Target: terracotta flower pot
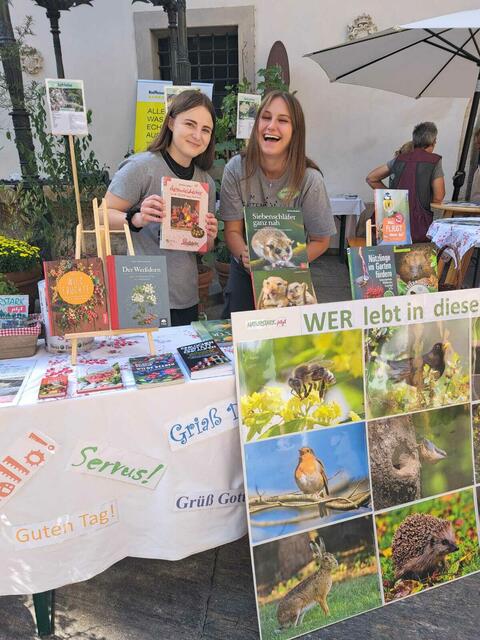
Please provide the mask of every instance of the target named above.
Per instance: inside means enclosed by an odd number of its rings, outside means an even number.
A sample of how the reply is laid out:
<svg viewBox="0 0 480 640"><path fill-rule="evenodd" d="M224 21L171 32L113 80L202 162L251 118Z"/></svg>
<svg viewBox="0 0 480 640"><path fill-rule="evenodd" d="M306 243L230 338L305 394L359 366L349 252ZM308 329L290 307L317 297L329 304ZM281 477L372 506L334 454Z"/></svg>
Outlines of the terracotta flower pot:
<svg viewBox="0 0 480 640"><path fill-rule="evenodd" d="M219 282L223 290L224 290L228 280L230 269L230 263L222 262L215 260L215 270L216 270Z"/></svg>
<svg viewBox="0 0 480 640"><path fill-rule="evenodd" d="M34 312L35 301L38 297L38 290L37 285L43 276L41 264L40 264L30 270L24 271L8 272L4 273L5 278L13 283L17 288L21 294L28 295L30 296L29 301L29 312L32 313Z"/></svg>

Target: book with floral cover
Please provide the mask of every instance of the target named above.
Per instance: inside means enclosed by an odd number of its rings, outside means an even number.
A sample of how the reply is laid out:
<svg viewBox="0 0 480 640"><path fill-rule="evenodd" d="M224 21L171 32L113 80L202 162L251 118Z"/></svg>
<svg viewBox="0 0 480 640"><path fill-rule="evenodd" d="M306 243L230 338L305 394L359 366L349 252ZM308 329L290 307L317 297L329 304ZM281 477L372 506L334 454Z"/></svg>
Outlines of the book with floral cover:
<svg viewBox="0 0 480 640"><path fill-rule="evenodd" d="M83 259L65 259L54 261L44 262L44 269L46 285L46 298L51 331L52 336L62 336L68 333L108 330L109 324L106 289L105 285L102 260L98 258L87 258Z"/></svg>
<svg viewBox="0 0 480 640"><path fill-rule="evenodd" d="M165 205L165 217L161 225L160 242L160 248L169 249L191 251L202 253L207 252L206 214L208 210L208 199L209 187L207 183L202 183L190 180L182 180L165 176L162 180L162 194Z"/></svg>
<svg viewBox="0 0 480 640"><path fill-rule="evenodd" d="M106 260L111 316L111 329L117 329L155 327L165 327L170 325L170 317L166 260L165 256L107 256Z"/></svg>

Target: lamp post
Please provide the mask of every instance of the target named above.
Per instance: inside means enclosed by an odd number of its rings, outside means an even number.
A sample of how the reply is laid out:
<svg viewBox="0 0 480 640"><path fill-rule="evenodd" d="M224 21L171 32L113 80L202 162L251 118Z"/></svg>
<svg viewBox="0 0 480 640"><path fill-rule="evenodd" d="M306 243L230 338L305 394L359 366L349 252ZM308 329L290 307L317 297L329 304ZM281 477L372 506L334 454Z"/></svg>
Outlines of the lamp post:
<svg viewBox="0 0 480 640"><path fill-rule="evenodd" d="M52 33L58 78L65 78L61 47L59 22L62 11L67 11L76 6L85 5L92 6L92 0L33 0L34 3L46 10L47 18L49 19Z"/></svg>
<svg viewBox="0 0 480 640"><path fill-rule="evenodd" d="M8 0L0 0L0 55L4 72L5 81L12 106L11 115L22 177L29 183L38 176L38 171L35 156L29 117L25 107L24 91L19 49L15 38L9 11Z"/></svg>
<svg viewBox="0 0 480 640"><path fill-rule="evenodd" d="M188 57L186 15L186 0L132 0L132 4L135 2L140 2L149 3L157 7L162 7L167 14L169 23L170 53L173 85L190 85L191 81L191 66Z"/></svg>

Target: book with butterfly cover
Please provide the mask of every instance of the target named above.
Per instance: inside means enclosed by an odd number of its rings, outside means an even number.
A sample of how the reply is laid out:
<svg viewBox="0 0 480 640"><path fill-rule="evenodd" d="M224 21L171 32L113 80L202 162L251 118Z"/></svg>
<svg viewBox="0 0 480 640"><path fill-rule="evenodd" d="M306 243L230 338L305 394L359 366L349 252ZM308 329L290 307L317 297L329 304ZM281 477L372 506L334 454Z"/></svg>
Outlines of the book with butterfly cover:
<svg viewBox="0 0 480 640"><path fill-rule="evenodd" d="M167 353L156 356L152 356L134 357L129 359L130 364L135 383L138 389L143 389L171 384L176 384L185 382L185 378L182 371L176 361L175 356L171 353Z"/></svg>
<svg viewBox="0 0 480 640"><path fill-rule="evenodd" d="M209 184L190 180L185 180L164 176L162 180L162 196L164 200L165 216L160 227L160 248L167 249L190 251L205 253L207 248L206 216L208 212L208 206Z"/></svg>
<svg viewBox="0 0 480 640"><path fill-rule="evenodd" d="M179 347L177 349L180 356L189 373L191 379L197 379L227 375L232 374L233 370L231 361L219 347L214 340L206 340L201 342Z"/></svg>
<svg viewBox="0 0 480 640"><path fill-rule="evenodd" d="M98 258L87 258L83 259L66 259L44 262L45 286L48 314L52 336L62 336L68 333L74 333L109 330L109 320L107 304L107 292L105 284L102 259Z"/></svg>

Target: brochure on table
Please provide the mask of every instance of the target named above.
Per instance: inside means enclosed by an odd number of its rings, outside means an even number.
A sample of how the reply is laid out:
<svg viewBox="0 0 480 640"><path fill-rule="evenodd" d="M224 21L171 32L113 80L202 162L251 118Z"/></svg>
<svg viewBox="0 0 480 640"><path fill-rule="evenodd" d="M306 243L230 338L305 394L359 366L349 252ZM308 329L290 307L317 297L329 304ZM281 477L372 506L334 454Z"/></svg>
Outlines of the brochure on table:
<svg viewBox="0 0 480 640"><path fill-rule="evenodd" d="M236 360L240 428L257 603L262 640L291 638L479 571L478 507L480 476L480 303L476 289L450 292L343 302L298 308L274 309L233 314L232 321Z"/></svg>
<svg viewBox="0 0 480 640"><path fill-rule="evenodd" d="M55 79L46 79L46 94L52 133L54 135L88 135L87 117L86 112L83 80Z"/></svg>

